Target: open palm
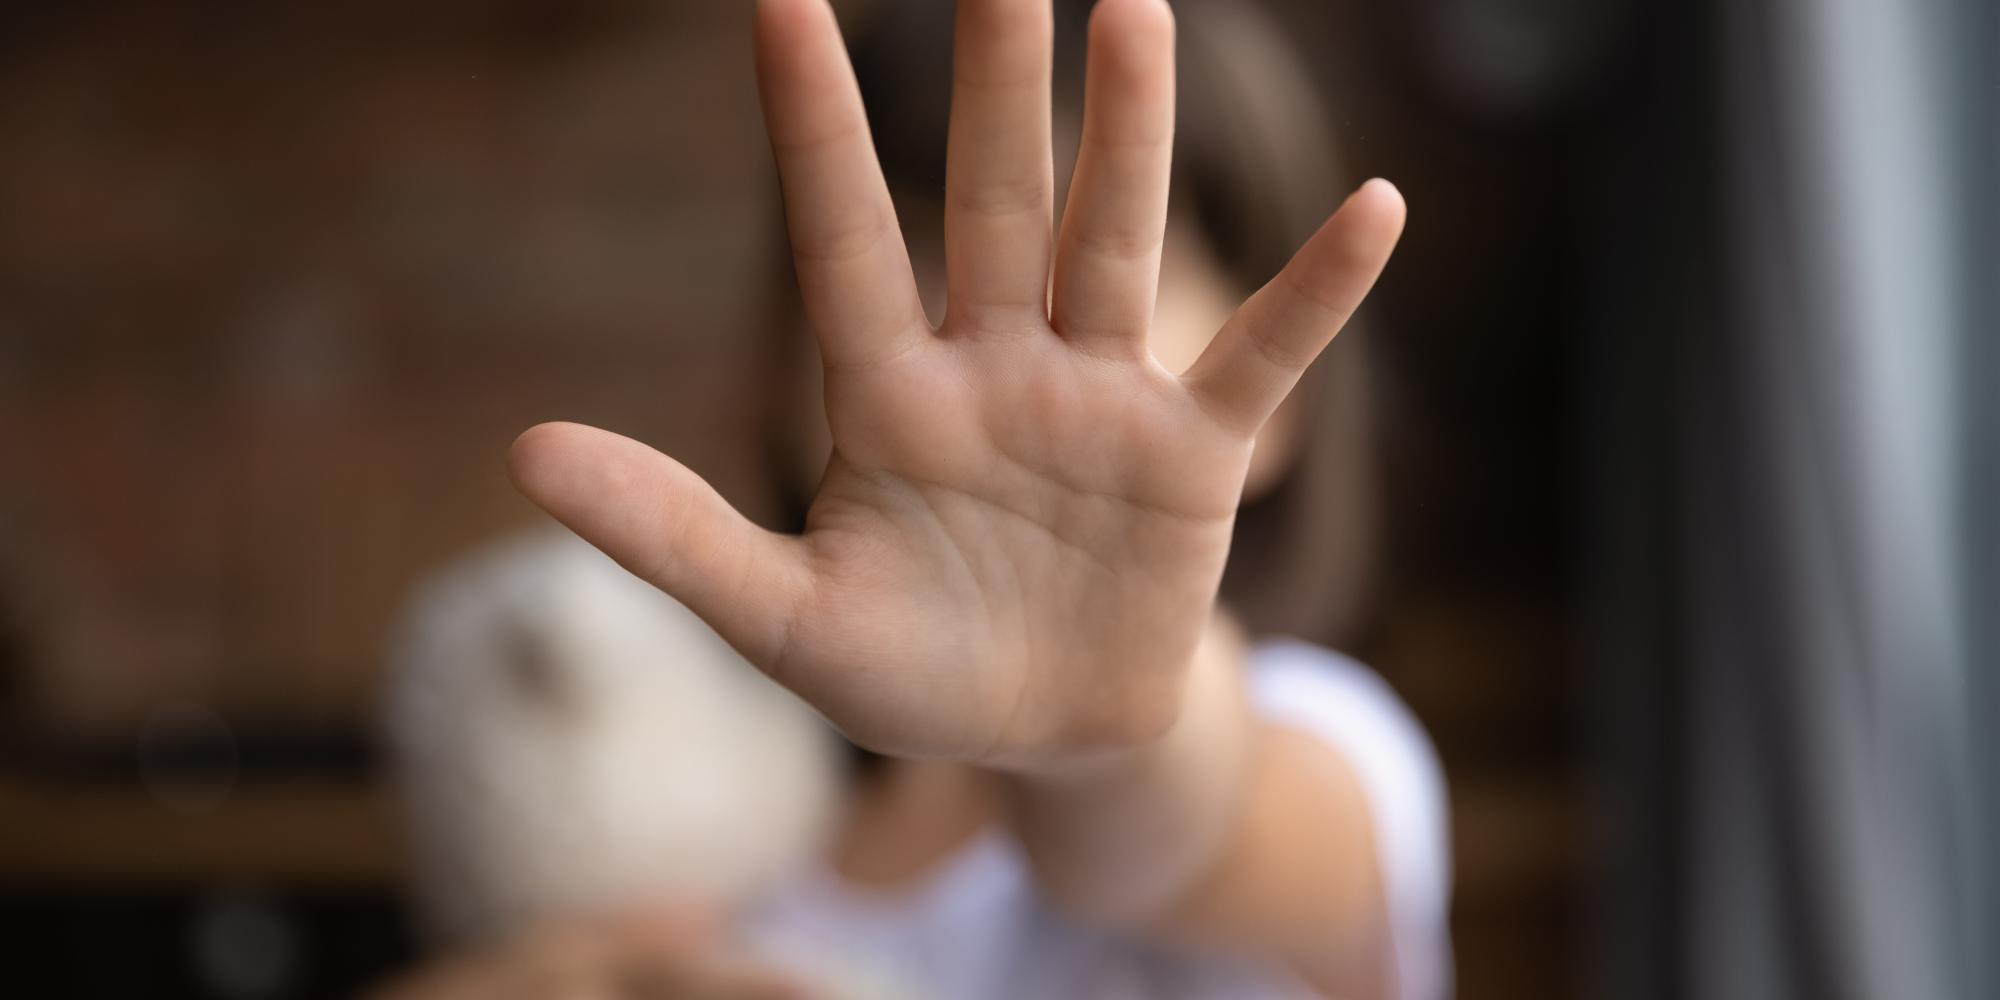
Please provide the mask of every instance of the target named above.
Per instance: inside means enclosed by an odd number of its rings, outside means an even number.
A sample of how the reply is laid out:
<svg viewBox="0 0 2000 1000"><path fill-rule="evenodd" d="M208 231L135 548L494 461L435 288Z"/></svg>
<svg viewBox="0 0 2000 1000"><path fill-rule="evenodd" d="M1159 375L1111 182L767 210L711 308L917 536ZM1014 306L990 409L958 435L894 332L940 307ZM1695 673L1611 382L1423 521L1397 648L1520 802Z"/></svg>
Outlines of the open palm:
<svg viewBox="0 0 2000 1000"><path fill-rule="evenodd" d="M537 426L516 442L511 468L522 491L584 537L691 607L750 659L817 707L858 742L889 753L1008 763L1044 761L1077 749L1138 743L1162 732L1178 714L1186 670L1213 603L1256 433L1375 281L1403 225L1401 197L1383 181L1364 185L1272 282L1243 305L1186 374L1168 372L1147 349L1166 218L1174 110L1172 18L1163 0L1102 0L1092 16L1083 138L1059 237L1052 237L1053 179L1050 137L1051 13L1046 0L963 0L959 9L946 199L947 317L936 329L926 320L833 15L824 0L765 0L758 9L757 47L766 118L780 170L800 284L823 354L834 453L801 537L774 535L747 522L695 475L650 447L569 423Z"/></svg>

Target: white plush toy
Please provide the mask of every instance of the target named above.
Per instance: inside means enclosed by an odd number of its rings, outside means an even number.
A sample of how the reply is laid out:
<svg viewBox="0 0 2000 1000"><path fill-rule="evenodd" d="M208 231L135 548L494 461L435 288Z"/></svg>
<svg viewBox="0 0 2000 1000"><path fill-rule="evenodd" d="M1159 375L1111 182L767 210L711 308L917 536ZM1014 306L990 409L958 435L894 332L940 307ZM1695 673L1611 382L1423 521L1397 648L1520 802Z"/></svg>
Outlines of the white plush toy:
<svg viewBox="0 0 2000 1000"><path fill-rule="evenodd" d="M841 754L834 734L812 711L746 663L690 612L565 531L503 542L453 564L420 589L391 651L387 730L407 813L418 913L432 933L451 944L487 942L553 917L676 901L739 905L821 854L831 831L843 782Z"/></svg>

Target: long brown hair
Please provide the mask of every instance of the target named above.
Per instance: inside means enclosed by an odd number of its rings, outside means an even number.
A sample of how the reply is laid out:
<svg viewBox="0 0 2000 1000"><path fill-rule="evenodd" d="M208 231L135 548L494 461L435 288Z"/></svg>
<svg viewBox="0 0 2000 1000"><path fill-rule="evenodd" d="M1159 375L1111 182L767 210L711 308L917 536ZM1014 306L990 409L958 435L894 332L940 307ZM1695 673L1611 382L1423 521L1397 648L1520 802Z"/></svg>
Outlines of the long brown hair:
<svg viewBox="0 0 2000 1000"><path fill-rule="evenodd" d="M1273 21L1244 0L1177 1L1178 95L1172 202L1175 225L1191 225L1243 297L1273 276L1335 206L1349 184L1339 174L1326 110L1302 65ZM1292 465L1272 488L1246 501L1238 517L1221 596L1254 634L1290 634L1334 644L1351 641L1361 625L1375 547L1376 483L1365 346L1358 324L1350 327L1306 374L1289 405L1297 410L1299 448ZM921 244L940 233L950 95L952 5L938 0L879 0L843 7L843 20L878 153L904 229ZM788 390L817 384L798 368L782 380L769 438L787 504L788 527L801 526L812 485L801 472L812 445L799 436L818 392ZM1089 3L1060 0L1055 4L1055 114L1059 168L1072 159L1080 120ZM796 344L804 323L795 293L777 298L780 364L799 365L810 355Z"/></svg>

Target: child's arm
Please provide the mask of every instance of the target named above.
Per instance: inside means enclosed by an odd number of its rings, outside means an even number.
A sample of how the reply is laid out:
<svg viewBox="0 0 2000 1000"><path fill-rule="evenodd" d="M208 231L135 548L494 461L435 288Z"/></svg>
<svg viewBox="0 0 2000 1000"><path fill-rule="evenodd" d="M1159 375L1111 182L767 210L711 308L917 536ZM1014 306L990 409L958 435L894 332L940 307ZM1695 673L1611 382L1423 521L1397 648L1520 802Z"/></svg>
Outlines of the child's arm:
<svg viewBox="0 0 2000 1000"><path fill-rule="evenodd" d="M1243 697L1244 642L1231 624L1218 617L1199 647L1182 716L1164 738L1141 747L1080 762L1063 772L1012 776L1008 781L1011 821L1050 897L1079 915L1176 939L1279 957L1330 995L1359 998L1384 996L1392 975L1384 901L1368 800L1344 758L1317 738L1256 720Z"/></svg>
<svg viewBox="0 0 2000 1000"><path fill-rule="evenodd" d="M1238 703L1230 670L1198 665L1256 432L1371 287L1403 226L1403 202L1386 182L1365 184L1269 285L1243 305L1187 374L1166 371L1147 350L1165 221L1173 115L1172 20L1163 0L1104 0L1093 15L1083 141L1061 233L1051 235L1050 9L1031 0L968 0L960 6L946 200L948 312L939 329L926 322L835 22L824 0L764 0L756 18L760 78L802 293L826 362L826 402L835 451L801 537L775 535L752 526L693 473L643 444L579 425L542 425L522 435L510 459L520 489L572 528L697 612L752 661L813 704L858 743L888 754L965 760L1020 775L1031 813L1053 783L1096 768L1093 800L1135 802L1133 810L1068 808L1063 837L1041 840L1037 861L1045 878L1075 866L1064 845L1149 814L1173 826L1158 869L1134 861L1118 882L1154 886L1198 871L1219 878L1233 871L1225 843L1260 839L1272 796L1307 796L1284 807L1296 815L1344 811L1338 765L1217 710ZM1119 907L1084 886L1063 893L1090 910ZM1229 805L1161 809L1161 791ZM1306 872L1314 860L1295 853L1258 862ZM1332 782L1294 780L1299 768L1327 768ZM1246 869L1230 892L1272 884Z"/></svg>

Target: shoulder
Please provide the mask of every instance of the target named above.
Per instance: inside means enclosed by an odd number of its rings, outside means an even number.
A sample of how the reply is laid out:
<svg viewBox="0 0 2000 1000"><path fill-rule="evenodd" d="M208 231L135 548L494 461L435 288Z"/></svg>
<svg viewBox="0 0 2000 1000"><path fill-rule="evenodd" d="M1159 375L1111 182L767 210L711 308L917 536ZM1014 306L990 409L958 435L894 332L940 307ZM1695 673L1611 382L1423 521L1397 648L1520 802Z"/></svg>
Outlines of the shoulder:
<svg viewBox="0 0 2000 1000"><path fill-rule="evenodd" d="M1446 923L1451 881L1448 805L1444 770L1421 722L1383 678L1357 661L1340 653L1293 639L1257 643L1250 653L1247 682L1251 701L1260 719L1305 733L1339 753L1356 775L1367 795L1393 930L1402 998L1441 997L1450 993L1450 962Z"/></svg>
<svg viewBox="0 0 2000 1000"><path fill-rule="evenodd" d="M1248 685L1251 701L1260 717L1277 724L1302 729L1344 751L1353 743L1372 756L1394 755L1396 767L1432 771L1415 777L1436 778L1441 790L1442 770L1422 725L1389 684L1371 669L1343 654L1298 640L1281 639L1259 642L1250 651Z"/></svg>

